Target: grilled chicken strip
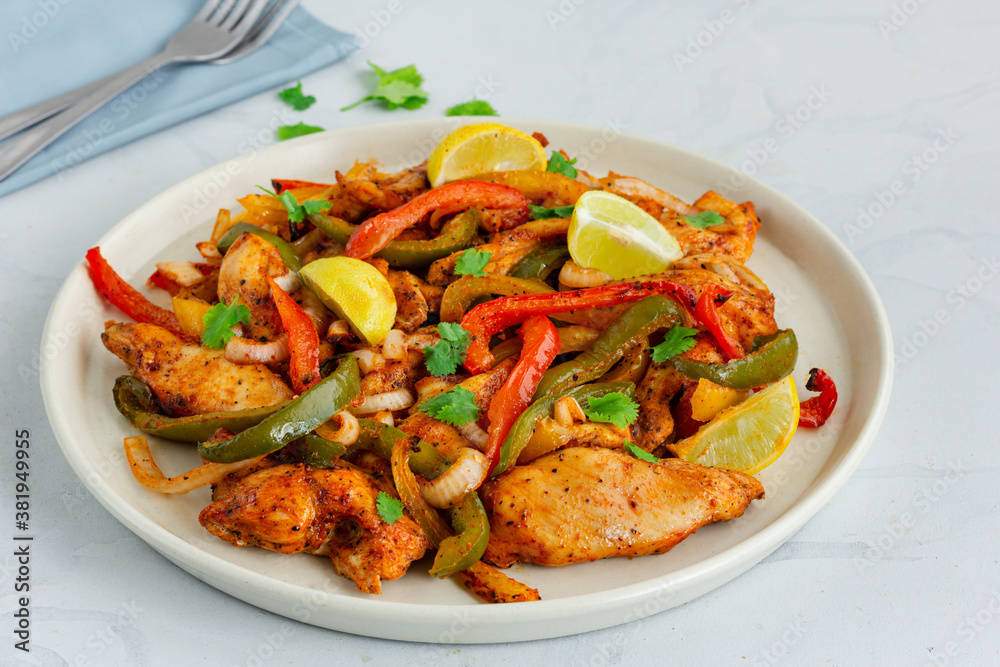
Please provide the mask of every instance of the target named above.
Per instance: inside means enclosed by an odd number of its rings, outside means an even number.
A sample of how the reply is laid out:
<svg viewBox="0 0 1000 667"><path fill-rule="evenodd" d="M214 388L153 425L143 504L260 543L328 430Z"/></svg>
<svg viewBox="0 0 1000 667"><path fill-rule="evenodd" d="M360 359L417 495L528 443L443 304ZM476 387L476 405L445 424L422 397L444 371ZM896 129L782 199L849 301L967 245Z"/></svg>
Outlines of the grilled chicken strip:
<svg viewBox="0 0 1000 667"><path fill-rule="evenodd" d="M268 406L292 398L293 393L279 377L262 364L237 365L225 360L223 350L214 350L186 343L169 331L155 325L110 322L101 337L106 348L124 361L133 375L147 384L166 413L172 417Z"/></svg>
<svg viewBox="0 0 1000 667"><path fill-rule="evenodd" d="M752 500L764 497L763 485L752 476L668 459L657 465L641 461L619 450L600 448L568 448L516 467L483 486L481 495L490 517L491 536L484 559L502 568L518 562L555 566L619 556L635 556L665 552L704 525L741 516Z"/></svg>
<svg viewBox="0 0 1000 667"><path fill-rule="evenodd" d="M265 342L276 339L284 329L265 276L269 275L280 282L290 272L274 245L253 234L243 234L231 247L222 260L218 282L218 295L220 300L230 305L237 299L250 309L251 321L247 328L246 337L256 341Z"/></svg>
<svg viewBox="0 0 1000 667"><path fill-rule="evenodd" d="M301 464L284 464L261 470L241 479L226 496L215 501L200 513L199 521L211 533L236 546L257 546L281 553L306 553L328 556L337 572L355 583L360 592L380 594L382 580L394 580L404 575L410 564L422 557L430 543L414 521L405 514L392 524L385 523L378 514L376 504L379 488L373 479L362 470L351 468L317 469Z"/></svg>

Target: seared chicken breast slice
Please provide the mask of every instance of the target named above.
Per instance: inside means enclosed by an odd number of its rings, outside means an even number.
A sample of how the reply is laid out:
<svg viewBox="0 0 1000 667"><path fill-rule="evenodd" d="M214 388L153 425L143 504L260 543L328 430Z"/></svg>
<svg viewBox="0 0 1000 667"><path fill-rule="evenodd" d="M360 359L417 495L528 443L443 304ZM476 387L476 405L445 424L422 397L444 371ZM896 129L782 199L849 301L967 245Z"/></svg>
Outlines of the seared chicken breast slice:
<svg viewBox="0 0 1000 667"><path fill-rule="evenodd" d="M110 322L101 337L106 348L125 362L130 372L148 386L166 413L171 416L181 416L264 407L292 398L294 392L266 366L261 364L234 364L224 359L224 352L187 343L165 329L151 324L120 323Z"/></svg>
<svg viewBox="0 0 1000 667"><path fill-rule="evenodd" d="M523 466L517 466L482 487L481 495L490 518L491 535L484 559L502 568L520 562L557 566L618 556L638 556L665 552L708 523L725 521L742 515L752 500L764 497L763 485L755 478L745 474L691 464L675 459L666 459L658 464L647 463L617 449L574 447L549 454Z"/></svg>
<svg viewBox="0 0 1000 667"><path fill-rule="evenodd" d="M284 464L260 470L239 480L224 497L219 498L200 513L199 521L211 533L236 546L256 546L280 553L307 553L327 556L338 573L354 582L361 592L377 594L381 592L381 580L395 580L405 573L412 562L422 557L430 543L414 521L405 514L390 525L382 520L376 508L379 486L367 473L355 468L316 469L303 464Z"/></svg>

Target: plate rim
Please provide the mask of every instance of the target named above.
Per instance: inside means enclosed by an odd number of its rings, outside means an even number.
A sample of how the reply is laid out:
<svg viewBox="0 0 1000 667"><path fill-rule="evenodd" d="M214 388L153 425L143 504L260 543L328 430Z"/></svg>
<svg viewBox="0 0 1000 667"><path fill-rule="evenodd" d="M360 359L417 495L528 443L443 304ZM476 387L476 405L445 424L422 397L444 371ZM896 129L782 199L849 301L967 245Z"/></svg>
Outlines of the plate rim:
<svg viewBox="0 0 1000 667"><path fill-rule="evenodd" d="M871 409L853 443L831 472L818 476L793 505L760 530L719 553L662 576L618 588L517 605L517 631L492 632L475 627L509 617L508 605L411 603L335 595L340 610L353 617L352 627L335 627L318 619L305 620L318 626L375 637L429 642L426 629L386 628L372 623L388 614L411 612L418 605L424 618L439 626L451 625L459 609L475 616L472 630L453 640L459 643L485 643L532 640L580 633L635 620L618 616L609 621L601 615L650 600L650 589L673 590L686 584L691 595L683 593L652 614L676 606L722 585L761 561L797 531L843 487L870 449L887 409L893 377L893 347L887 315L873 283L856 258L830 229L791 199L752 177L746 177L744 184L793 209L805 221L823 246L835 252L838 263L851 268L850 281L863 296L878 335L876 359L880 366ZM122 524L176 565L214 587L258 607L293 618L288 612L274 606L284 595L306 590L300 585L277 580L205 552L151 520L128 503L112 502L122 497L93 482L87 464L72 450L70 424L58 417L54 359L41 354L40 381L46 413L63 455L91 494ZM383 129L408 129L414 133L420 130L478 121L474 117L406 120L350 127L309 135L230 158L179 181L138 206L103 234L96 245L117 234L143 209L192 186L234 162L242 164L315 143L335 143L340 136ZM59 317L60 306L80 279L86 280L86 270L81 262L66 277L54 298L46 319L40 346L44 348ZM680 147L630 133L620 135L676 153L680 157L720 171L743 174L730 166ZM604 128L582 124L520 117L492 117L488 120L511 125L571 130L583 133L600 133ZM561 619L562 630L544 631L531 621ZM192 549L199 554L200 564L187 561L184 552ZM720 576L724 577L699 592L695 584ZM254 583L257 590L246 591L239 586ZM578 613L585 605L588 623Z"/></svg>

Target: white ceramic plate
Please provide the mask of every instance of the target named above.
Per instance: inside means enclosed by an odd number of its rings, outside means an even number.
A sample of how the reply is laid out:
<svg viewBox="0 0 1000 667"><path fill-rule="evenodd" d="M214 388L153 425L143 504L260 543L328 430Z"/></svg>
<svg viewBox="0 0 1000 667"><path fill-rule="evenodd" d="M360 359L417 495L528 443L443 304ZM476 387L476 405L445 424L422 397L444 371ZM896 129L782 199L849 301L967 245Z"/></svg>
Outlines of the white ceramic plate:
<svg viewBox="0 0 1000 667"><path fill-rule="evenodd" d="M123 457L122 438L135 433L115 409L110 394L115 377L125 372L122 363L103 348L99 338L104 320L124 317L97 297L82 262L67 279L51 307L43 340L41 383L47 412L65 456L95 497L127 527L169 559L208 584L259 607L312 624L351 633L403 640L447 642L505 642L562 636L607 627L669 609L716 588L759 562L811 518L849 478L872 442L887 406L892 376L891 340L887 320L874 288L853 257L821 223L783 196L750 179L734 190L726 185L745 180L730 168L670 146L604 129L535 120L504 119L509 124L546 134L552 145L580 158L580 166L599 176L610 170L641 177L691 202L709 188L738 201L753 200L763 224L750 265L776 293L779 326L795 328L801 348L795 376L801 386L810 367L826 367L838 384L841 399L832 420L819 430L801 429L782 458L760 474L768 499L754 502L743 518L705 527L666 554L632 559L612 559L560 568L514 567L510 574L539 590L543 601L510 605L481 604L455 583L429 577L426 558L399 581L385 583L382 596L358 594L353 583L336 575L326 559L305 555L285 556L254 548L236 548L208 534L197 522L198 512L210 501L207 488L179 497L154 494L135 482ZM319 133L248 154L193 176L157 196L120 222L98 241L107 260L133 285L142 285L159 259L197 259L193 243L208 236L218 207L237 208L233 200L276 177L329 181L336 169L347 170L356 159L378 158L389 172L419 162L460 119L429 119ZM169 476L199 463L192 447L153 439L154 454ZM162 294L150 297L165 304Z"/></svg>

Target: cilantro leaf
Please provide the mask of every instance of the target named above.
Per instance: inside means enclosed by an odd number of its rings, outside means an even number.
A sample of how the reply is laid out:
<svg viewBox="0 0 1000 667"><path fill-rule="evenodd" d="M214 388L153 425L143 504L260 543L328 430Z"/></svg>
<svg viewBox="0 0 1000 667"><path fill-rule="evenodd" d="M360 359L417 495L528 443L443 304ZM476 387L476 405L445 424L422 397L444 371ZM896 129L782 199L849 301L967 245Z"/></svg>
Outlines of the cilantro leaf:
<svg viewBox="0 0 1000 667"><path fill-rule="evenodd" d="M220 302L207 310L203 316L202 322L205 328L201 335L202 344L208 347L219 349L223 348L236 334L231 330L237 323L250 324L251 314L249 308L245 305L239 304L238 297L232 304L227 306L224 302Z"/></svg>
<svg viewBox="0 0 1000 667"><path fill-rule="evenodd" d="M694 338L699 330L680 326L673 326L665 335L663 341L659 344L652 348L652 360L657 363L665 361L670 358L687 351L693 347L695 343Z"/></svg>
<svg viewBox="0 0 1000 667"><path fill-rule="evenodd" d="M400 500L380 491L377 496L376 501L376 509L380 517L385 523L392 524L396 522L403 514L404 506Z"/></svg>
<svg viewBox="0 0 1000 667"><path fill-rule="evenodd" d="M278 97L290 105L296 110L301 111L310 107L317 99L313 96L308 96L303 94L301 80L297 80L297 86L285 88L278 93Z"/></svg>
<svg viewBox="0 0 1000 667"><path fill-rule="evenodd" d="M425 104L428 98L428 94L420 88L423 78L417 71L415 65L410 65L390 72L386 71L369 61L368 63L378 76L378 82L371 94L352 104L342 108L341 111L346 111L365 102L378 100L385 102L387 109L391 110L401 106L408 109L415 109Z"/></svg>
<svg viewBox="0 0 1000 667"><path fill-rule="evenodd" d="M640 460L651 463L659 463L660 461L658 458L647 452L631 442L625 441L624 444L625 449L634 457Z"/></svg>
<svg viewBox="0 0 1000 667"><path fill-rule="evenodd" d="M435 345L426 347L423 351L426 366L429 372L436 376L441 376L454 373L465 358L468 345L471 341L471 334L459 324L440 322L437 328L442 340Z"/></svg>
<svg viewBox="0 0 1000 667"><path fill-rule="evenodd" d="M703 229L715 225L723 224L726 220L720 214L714 211L702 211L696 214L685 216L681 216L682 220L689 225Z"/></svg>
<svg viewBox="0 0 1000 667"><path fill-rule="evenodd" d="M479 410L474 401L475 394L471 391L460 386L457 386L448 391L437 395L420 403L419 409L434 418L454 426L460 426L478 420Z"/></svg>
<svg viewBox="0 0 1000 667"><path fill-rule="evenodd" d="M566 206L549 208L529 204L530 215L533 220L556 218L566 218L571 216L575 207L574 205L570 205Z"/></svg>
<svg viewBox="0 0 1000 667"><path fill-rule="evenodd" d="M332 205L332 201L322 200L306 200L303 204L299 204L294 196L291 192L286 190L280 196L274 192L258 185L257 187L266 193L279 200L285 207L290 221L295 224L302 222L306 215L328 210Z"/></svg>
<svg viewBox="0 0 1000 667"><path fill-rule="evenodd" d="M310 126L300 122L295 125L287 125L278 127L277 132L277 138L282 141L318 132L324 131L324 128L316 126Z"/></svg>
<svg viewBox="0 0 1000 667"><path fill-rule="evenodd" d="M454 274L459 275L485 276L486 272L483 269L489 262L493 254L488 251L479 251L470 247L461 254L455 263Z"/></svg>
<svg viewBox="0 0 1000 667"><path fill-rule="evenodd" d="M577 158L568 161L561 153L554 150L547 164L547 171L558 173L574 179L578 176L578 171L573 165L577 162Z"/></svg>
<svg viewBox="0 0 1000 667"><path fill-rule="evenodd" d="M584 410L587 417L592 421L610 423L620 428L624 428L638 417L638 405L625 394L618 392L613 392L600 397L589 398L588 405Z"/></svg>
<svg viewBox="0 0 1000 667"><path fill-rule="evenodd" d="M455 105L446 110L445 115L450 116L494 116L498 115L497 113L487 101L479 100L474 97L471 101Z"/></svg>

